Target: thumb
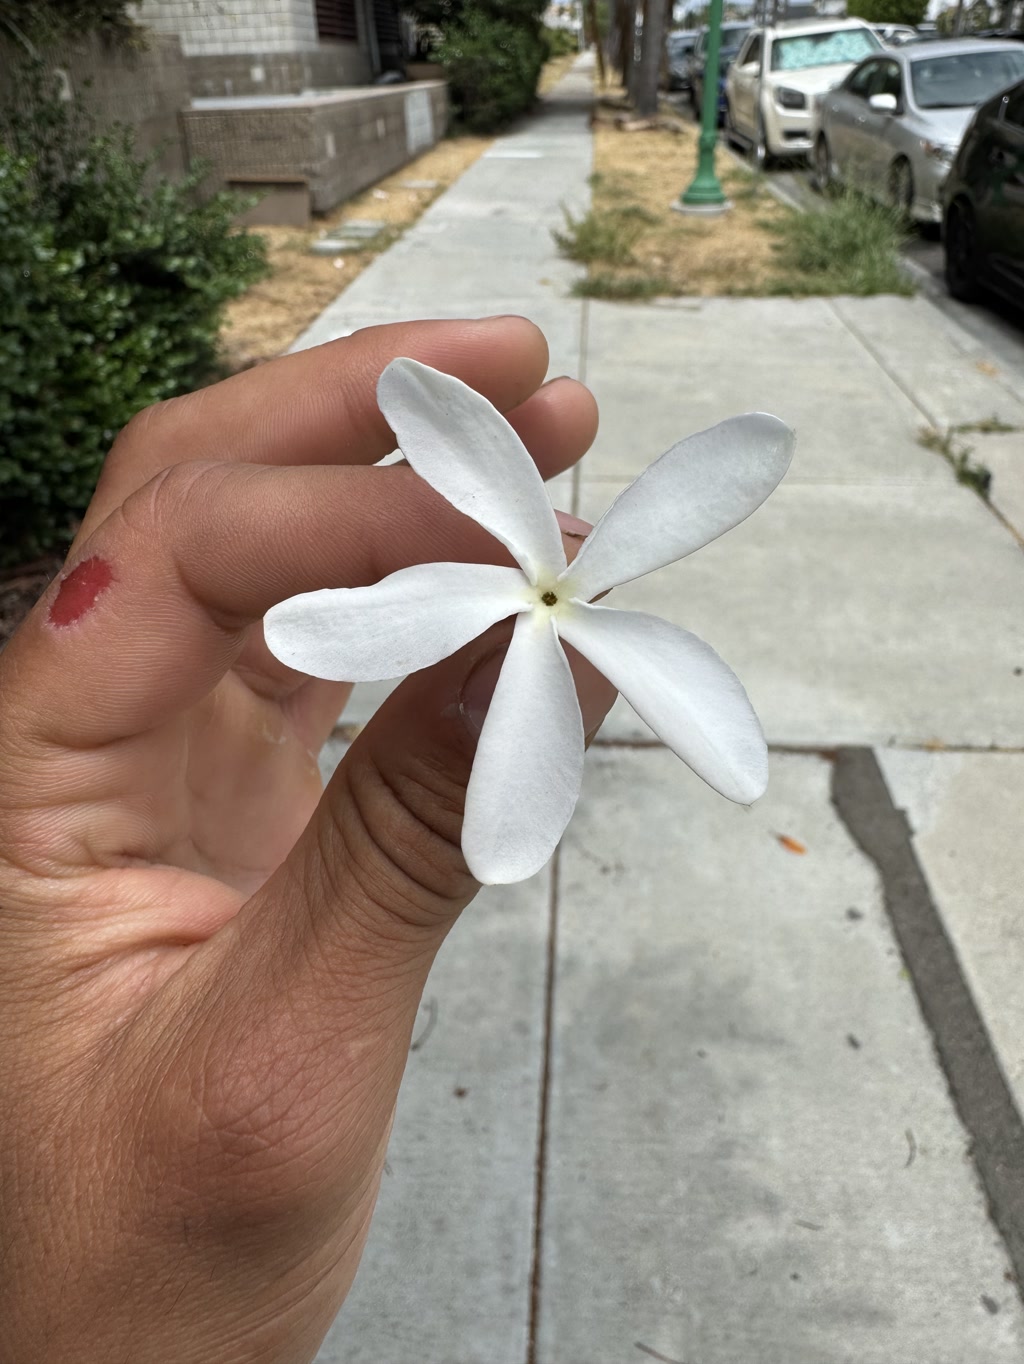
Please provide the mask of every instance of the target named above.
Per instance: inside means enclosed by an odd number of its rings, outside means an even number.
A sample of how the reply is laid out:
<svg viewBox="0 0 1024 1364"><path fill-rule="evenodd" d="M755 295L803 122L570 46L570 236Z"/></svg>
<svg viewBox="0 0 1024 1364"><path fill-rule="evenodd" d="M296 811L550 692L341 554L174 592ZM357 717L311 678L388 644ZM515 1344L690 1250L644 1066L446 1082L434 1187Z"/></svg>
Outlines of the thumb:
<svg viewBox="0 0 1024 1364"><path fill-rule="evenodd" d="M480 729L504 659L510 633L508 624L495 628L441 664L408 678L389 698L356 739L335 774L311 822L280 873L304 893L303 913L287 915L288 932L315 936L326 971L334 982L354 964L388 990L401 978L409 986L408 1021L410 1026L432 959L454 921L480 888L467 869L461 848L464 803ZM570 658L587 736L597 729L615 698L614 688L584 659L574 653ZM303 988L317 991L317 981L309 980ZM273 881L264 888L273 895Z"/></svg>

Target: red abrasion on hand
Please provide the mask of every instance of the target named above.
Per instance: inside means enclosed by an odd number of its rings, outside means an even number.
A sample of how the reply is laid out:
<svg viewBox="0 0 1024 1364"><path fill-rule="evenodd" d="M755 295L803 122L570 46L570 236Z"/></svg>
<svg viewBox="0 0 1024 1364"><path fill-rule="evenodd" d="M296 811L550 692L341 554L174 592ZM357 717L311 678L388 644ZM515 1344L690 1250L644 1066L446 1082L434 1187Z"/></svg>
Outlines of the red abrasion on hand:
<svg viewBox="0 0 1024 1364"><path fill-rule="evenodd" d="M54 626L61 627L73 624L91 610L97 599L113 581L113 571L105 560L94 556L83 561L64 578L49 613L49 623Z"/></svg>

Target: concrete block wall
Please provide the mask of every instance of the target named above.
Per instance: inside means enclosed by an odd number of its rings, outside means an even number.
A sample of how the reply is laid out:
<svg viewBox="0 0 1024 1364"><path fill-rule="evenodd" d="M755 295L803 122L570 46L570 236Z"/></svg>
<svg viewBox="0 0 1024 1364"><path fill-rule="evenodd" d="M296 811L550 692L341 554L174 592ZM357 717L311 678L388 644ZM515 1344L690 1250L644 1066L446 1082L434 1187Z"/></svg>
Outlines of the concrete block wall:
<svg viewBox="0 0 1024 1364"><path fill-rule="evenodd" d="M190 94L204 96L298 93L302 91L368 84L372 78L368 60L358 45L353 43L333 42L321 44L316 50L290 53L277 52L204 54L185 57Z"/></svg>
<svg viewBox="0 0 1024 1364"><path fill-rule="evenodd" d="M179 110L188 103L189 94L185 60L177 36L153 33L145 50L113 47L94 37L61 43L47 53L48 65L60 72L63 85L71 93L80 97L101 128L120 122L135 129L135 147L141 154L154 153L156 170L165 175L179 178L186 166L178 120ZM0 101L9 93L11 64L20 53L0 42Z"/></svg>
<svg viewBox="0 0 1024 1364"><path fill-rule="evenodd" d="M194 107L182 113L181 121L190 158L201 158L211 164L211 187L249 176L305 176L309 182L313 212L325 212L398 168L445 135L448 117L447 86L442 82L425 82L374 89L338 92L333 96L302 99L261 107L251 101L218 101L216 107Z"/></svg>
<svg viewBox="0 0 1024 1364"><path fill-rule="evenodd" d="M316 50L319 45L313 0L143 0L138 11L139 20L158 32L179 34L186 57L229 54L292 53Z"/></svg>
<svg viewBox="0 0 1024 1364"><path fill-rule="evenodd" d="M313 0L143 0L138 12L140 20L157 32L179 35L185 56L190 94L200 96L298 93L303 90L367 84L373 78L367 55L357 42L319 41Z"/></svg>

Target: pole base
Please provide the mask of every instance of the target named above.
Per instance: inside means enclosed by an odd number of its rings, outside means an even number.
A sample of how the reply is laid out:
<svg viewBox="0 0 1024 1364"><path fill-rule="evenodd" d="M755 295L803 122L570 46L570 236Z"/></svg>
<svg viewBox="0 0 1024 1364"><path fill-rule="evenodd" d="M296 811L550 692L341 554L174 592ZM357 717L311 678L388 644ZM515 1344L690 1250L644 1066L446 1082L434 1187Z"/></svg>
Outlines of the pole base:
<svg viewBox="0 0 1024 1364"><path fill-rule="evenodd" d="M734 206L732 201L724 198L720 201L688 203L681 199L674 200L670 206L672 210L684 214L713 217L721 215L731 210Z"/></svg>

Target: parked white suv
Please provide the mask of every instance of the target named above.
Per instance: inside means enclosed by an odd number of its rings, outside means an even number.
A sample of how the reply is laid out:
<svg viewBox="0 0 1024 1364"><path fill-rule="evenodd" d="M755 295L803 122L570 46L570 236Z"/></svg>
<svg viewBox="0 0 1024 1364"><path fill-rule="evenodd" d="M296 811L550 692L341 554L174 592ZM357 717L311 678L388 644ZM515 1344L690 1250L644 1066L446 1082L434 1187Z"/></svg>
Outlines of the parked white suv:
<svg viewBox="0 0 1024 1364"><path fill-rule="evenodd" d="M811 114L815 96L839 84L859 61L885 48L867 23L854 19L789 20L770 27L753 29L726 75L726 132L752 147L757 165L763 165L772 156L805 155L811 151Z"/></svg>

